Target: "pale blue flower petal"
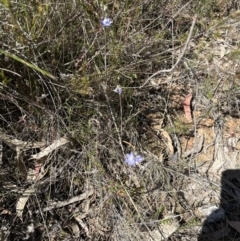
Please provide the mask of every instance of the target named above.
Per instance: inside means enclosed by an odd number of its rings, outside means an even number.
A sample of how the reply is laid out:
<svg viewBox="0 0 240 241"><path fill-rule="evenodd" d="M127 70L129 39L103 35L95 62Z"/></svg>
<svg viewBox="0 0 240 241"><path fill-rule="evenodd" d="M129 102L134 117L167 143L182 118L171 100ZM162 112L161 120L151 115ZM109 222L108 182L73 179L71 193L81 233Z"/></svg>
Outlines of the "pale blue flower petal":
<svg viewBox="0 0 240 241"><path fill-rule="evenodd" d="M138 155L135 157L135 161L138 163L142 162L144 159L145 158L140 155Z"/></svg>
<svg viewBox="0 0 240 241"><path fill-rule="evenodd" d="M130 154L126 154L125 162L130 166L134 166L138 163L142 162L144 159L144 157L140 155L136 155L132 152L128 153Z"/></svg>
<svg viewBox="0 0 240 241"><path fill-rule="evenodd" d="M130 166L132 166L136 164L135 160L135 156L134 156L133 152L130 152L130 154L126 154L125 162Z"/></svg>
<svg viewBox="0 0 240 241"><path fill-rule="evenodd" d="M122 88L119 86L118 86L113 90L116 94L117 92L120 96L122 93Z"/></svg>
<svg viewBox="0 0 240 241"><path fill-rule="evenodd" d="M101 20L101 23L103 27L108 27L114 22L109 18L103 18L105 19Z"/></svg>

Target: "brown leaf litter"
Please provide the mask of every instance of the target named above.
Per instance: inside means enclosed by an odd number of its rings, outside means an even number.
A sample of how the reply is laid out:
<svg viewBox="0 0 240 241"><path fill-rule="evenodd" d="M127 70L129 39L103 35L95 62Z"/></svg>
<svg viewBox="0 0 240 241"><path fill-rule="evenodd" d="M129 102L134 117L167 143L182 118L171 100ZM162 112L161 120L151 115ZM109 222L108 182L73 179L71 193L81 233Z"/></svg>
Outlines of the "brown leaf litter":
<svg viewBox="0 0 240 241"><path fill-rule="evenodd" d="M192 137L188 138L182 136L180 140L183 152L188 153L199 141L199 136L203 137L204 139L201 147L202 151L197 153L195 157L195 160L197 168L200 173L204 173L208 172L210 174L217 175L221 175L222 171L228 169L232 169L239 168L240 164L239 156L240 144L238 141L240 138L240 133L239 128L240 124L240 120L232 117L228 117L224 122L222 127L216 126L212 119L208 119L201 121L197 129L197 137ZM207 125L200 125L204 122Z"/></svg>

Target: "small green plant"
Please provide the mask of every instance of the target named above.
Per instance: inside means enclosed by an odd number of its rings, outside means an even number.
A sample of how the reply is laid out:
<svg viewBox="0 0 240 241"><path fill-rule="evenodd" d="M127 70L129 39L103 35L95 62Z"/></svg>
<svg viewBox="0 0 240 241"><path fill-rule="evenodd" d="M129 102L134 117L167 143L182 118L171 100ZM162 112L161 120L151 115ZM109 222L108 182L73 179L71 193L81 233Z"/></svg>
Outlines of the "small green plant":
<svg viewBox="0 0 240 241"><path fill-rule="evenodd" d="M159 219L159 217L162 217L163 212L165 208L164 207L162 204L156 211L154 215L154 216L155 219Z"/></svg>
<svg viewBox="0 0 240 241"><path fill-rule="evenodd" d="M189 124L185 123L187 122L183 120L182 117L178 116L177 115L173 121L173 127L172 125L168 125L164 128L170 135L172 134L185 135L189 135L190 131L191 133L191 129L189 125Z"/></svg>

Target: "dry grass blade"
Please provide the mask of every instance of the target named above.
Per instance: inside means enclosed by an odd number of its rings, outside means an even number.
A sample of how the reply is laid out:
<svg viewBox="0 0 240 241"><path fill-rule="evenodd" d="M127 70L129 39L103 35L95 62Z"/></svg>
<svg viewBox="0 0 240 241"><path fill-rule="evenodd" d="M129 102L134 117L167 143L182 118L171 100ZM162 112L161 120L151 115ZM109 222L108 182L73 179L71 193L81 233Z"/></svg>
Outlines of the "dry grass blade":
<svg viewBox="0 0 240 241"><path fill-rule="evenodd" d="M25 65L33 69L50 78L54 80L56 80L56 77L55 77L51 74L48 72L44 70L43 70L37 66L24 60L13 54L7 52L1 49L0 48L0 53L5 55Z"/></svg>

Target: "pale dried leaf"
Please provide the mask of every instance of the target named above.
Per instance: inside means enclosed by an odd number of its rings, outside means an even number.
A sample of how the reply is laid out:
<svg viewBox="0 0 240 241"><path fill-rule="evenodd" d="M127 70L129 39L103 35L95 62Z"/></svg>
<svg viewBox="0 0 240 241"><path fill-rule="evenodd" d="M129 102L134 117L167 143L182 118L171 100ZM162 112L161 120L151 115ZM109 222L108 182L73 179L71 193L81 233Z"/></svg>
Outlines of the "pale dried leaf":
<svg viewBox="0 0 240 241"><path fill-rule="evenodd" d="M38 160L48 155L53 151L69 142L70 141L66 138L63 137L55 141L49 146L43 150L38 153L31 156L31 159L35 159Z"/></svg>
<svg viewBox="0 0 240 241"><path fill-rule="evenodd" d="M0 213L2 215L12 215L12 212L11 211L7 209L3 209Z"/></svg>
<svg viewBox="0 0 240 241"><path fill-rule="evenodd" d="M21 219L22 219L22 215L26 204L29 198L35 191L35 189L33 185L31 186L24 191L22 195L17 202L16 207L17 216Z"/></svg>
<svg viewBox="0 0 240 241"><path fill-rule="evenodd" d="M1 140L11 148L15 150L18 148L20 149L18 150L24 151L22 150L27 150L35 148L40 148L45 146L47 144L44 142L32 142L19 140L6 134L5 134L4 130L0 128L0 140Z"/></svg>

